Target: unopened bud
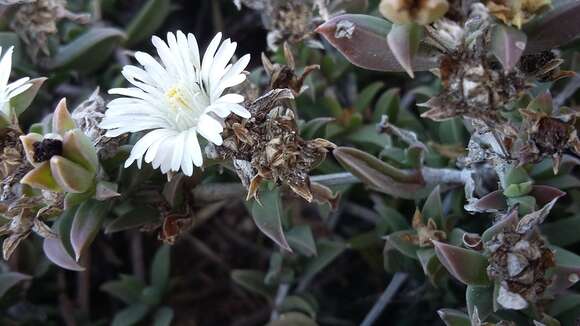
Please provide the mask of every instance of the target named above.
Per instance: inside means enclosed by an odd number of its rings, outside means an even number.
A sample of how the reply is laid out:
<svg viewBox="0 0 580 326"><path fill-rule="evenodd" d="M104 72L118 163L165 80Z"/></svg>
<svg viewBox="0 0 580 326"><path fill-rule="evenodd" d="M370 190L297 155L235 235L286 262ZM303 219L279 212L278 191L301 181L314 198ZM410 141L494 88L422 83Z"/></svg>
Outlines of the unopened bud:
<svg viewBox="0 0 580 326"><path fill-rule="evenodd" d="M427 25L443 17L450 7L446 0L382 0L379 6L379 10L383 16L392 22L398 24L407 24L413 22L422 25Z"/></svg>

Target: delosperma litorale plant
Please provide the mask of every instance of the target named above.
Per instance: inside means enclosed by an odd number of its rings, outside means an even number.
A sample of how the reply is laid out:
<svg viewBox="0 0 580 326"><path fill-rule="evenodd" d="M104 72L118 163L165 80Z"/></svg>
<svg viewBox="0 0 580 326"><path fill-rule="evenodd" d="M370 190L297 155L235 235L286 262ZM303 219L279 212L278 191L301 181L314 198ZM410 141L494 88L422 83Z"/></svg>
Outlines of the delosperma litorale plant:
<svg viewBox="0 0 580 326"><path fill-rule="evenodd" d="M110 26L120 22L114 1L0 0L0 231L4 262L0 263L0 297L24 283L23 299L49 276L23 261L36 258L82 274L102 268L98 252L122 266L111 241L125 241L115 235L125 231L134 249L141 233L154 235L149 246L159 247L146 274L140 250L131 249L134 274L105 279L99 289L127 304L109 317L115 325L183 323L190 318L201 325L236 324L236 316L214 316L213 323L194 317L179 317L178 292L195 292L179 277L170 277L170 248L190 244L228 272L238 288L266 299L266 314L257 315L255 324L282 325L426 324L467 325L579 325L580 295L574 285L580 280L580 221L578 217L580 145L578 118L580 2L569 0L460 1L456 0L262 0L206 1L212 13L215 33L200 32L170 18L181 13L169 0L144 0L124 29ZM249 263L230 266L211 250L214 243L233 242L231 252L251 251ZM89 321L89 304L79 299L85 316L71 316L63 307L59 317L46 317L42 322L65 320L67 325ZM262 24L258 52L242 21L242 16ZM24 321L2 300L0 324L17 325ZM85 299L90 287L81 276L77 285ZM224 24L221 11L240 26ZM201 227L208 244L196 238ZM68 279L59 271L60 287ZM60 303L68 295L60 288ZM214 231L227 237L211 238Z"/></svg>

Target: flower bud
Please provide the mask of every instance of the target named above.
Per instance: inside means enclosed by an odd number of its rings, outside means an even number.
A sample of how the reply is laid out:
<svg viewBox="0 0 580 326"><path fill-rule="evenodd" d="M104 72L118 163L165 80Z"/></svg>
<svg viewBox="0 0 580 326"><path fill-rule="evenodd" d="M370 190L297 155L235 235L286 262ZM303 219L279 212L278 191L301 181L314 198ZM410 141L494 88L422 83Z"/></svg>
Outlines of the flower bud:
<svg viewBox="0 0 580 326"><path fill-rule="evenodd" d="M422 25L427 25L443 17L450 7L446 0L382 0L379 6L380 13L387 19L396 24L407 24L413 22Z"/></svg>

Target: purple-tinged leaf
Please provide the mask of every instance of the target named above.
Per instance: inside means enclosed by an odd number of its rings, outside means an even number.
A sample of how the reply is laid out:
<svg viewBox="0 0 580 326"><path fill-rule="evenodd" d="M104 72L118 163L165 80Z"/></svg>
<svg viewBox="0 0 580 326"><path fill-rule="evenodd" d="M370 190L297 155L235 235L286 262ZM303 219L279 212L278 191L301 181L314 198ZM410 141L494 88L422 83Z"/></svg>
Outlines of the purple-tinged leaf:
<svg viewBox="0 0 580 326"><path fill-rule="evenodd" d="M351 62L355 65L366 69L382 71L404 71L386 42L386 38L391 28L392 24L386 20L376 17L365 15L359 15L347 14L334 17L316 29L317 32L321 34ZM416 56L412 64L416 71L424 71L437 67L437 62L436 57L431 49L426 46L422 46Z"/></svg>
<svg viewBox="0 0 580 326"><path fill-rule="evenodd" d="M292 253L292 251L286 239L282 226L282 220L283 216L281 196L280 192L277 189L272 191L264 191L260 196L260 202L254 201L251 208L251 214L257 227L267 236L282 248Z"/></svg>
<svg viewBox="0 0 580 326"><path fill-rule="evenodd" d="M55 264L61 267L69 270L78 271L83 271L86 269L77 263L69 254L64 247L60 239L45 239L43 245L43 250L48 259Z"/></svg>
<svg viewBox="0 0 580 326"><path fill-rule="evenodd" d="M117 192L118 190L118 184L112 182L104 181L99 181L96 186L95 194L95 198L98 200L102 201L113 198L121 196L122 195Z"/></svg>
<svg viewBox="0 0 580 326"><path fill-rule="evenodd" d="M6 272L1 274L0 275L0 299L4 296L6 292L14 286L23 281L31 279L32 277L28 275L16 272Z"/></svg>
<svg viewBox="0 0 580 326"><path fill-rule="evenodd" d="M501 211L507 208L507 203L502 191L496 190L484 196L476 201L471 207L475 209L479 212L492 212Z"/></svg>
<svg viewBox="0 0 580 326"><path fill-rule="evenodd" d="M107 212L108 204L94 199L85 202L78 208L73 220L70 233L71 244L77 261L79 260L82 254L90 245L100 230L106 214Z"/></svg>
<svg viewBox="0 0 580 326"><path fill-rule="evenodd" d="M411 78L414 78L413 67L413 60L418 50L422 37L423 29L420 25L412 24L398 25L393 25L387 37L387 42L391 51L399 63Z"/></svg>
<svg viewBox="0 0 580 326"><path fill-rule="evenodd" d="M580 266L567 266L557 265L551 272L553 278L549 288L550 292L555 293L559 293L569 288L575 284L580 280Z"/></svg>
<svg viewBox="0 0 580 326"><path fill-rule="evenodd" d="M532 187L532 191L528 194L535 198L537 205L542 206L546 205L554 199L562 197L566 195L566 193L555 187L548 186L542 185L537 185Z"/></svg>
<svg viewBox="0 0 580 326"><path fill-rule="evenodd" d="M441 309L437 311L439 316L445 324L447 326L471 326L471 321L467 314L461 311L452 309Z"/></svg>
<svg viewBox="0 0 580 326"><path fill-rule="evenodd" d="M412 199L426 195L421 190L425 190L425 184L423 179L418 170L402 170L386 163L363 151L354 148L346 147L339 147L332 152L334 156L342 166L370 187L376 190L399 198Z"/></svg>
<svg viewBox="0 0 580 326"><path fill-rule="evenodd" d="M513 210L507 214L499 221L485 231L483 233L481 239L484 244L492 239L496 235L502 232L508 228L511 227L515 228L519 220L518 218L518 214L517 210Z"/></svg>
<svg viewBox="0 0 580 326"><path fill-rule="evenodd" d="M527 25L524 31L529 37L525 53L534 53L552 49L565 45L577 39L580 35L580 25L577 18L580 17L580 1L575 0L565 1L555 1L553 8Z"/></svg>
<svg viewBox="0 0 580 326"><path fill-rule="evenodd" d="M516 66L526 47L527 37L525 33L520 30L513 27L498 23L493 28L491 32L491 51L502 64L505 71L511 71Z"/></svg>
<svg viewBox="0 0 580 326"><path fill-rule="evenodd" d="M447 269L450 274L463 283L467 285L482 286L490 285L490 281L487 275L486 269L488 265L488 260L484 255L476 251L458 247L437 241L432 241L434 245L437 256L442 265Z"/></svg>

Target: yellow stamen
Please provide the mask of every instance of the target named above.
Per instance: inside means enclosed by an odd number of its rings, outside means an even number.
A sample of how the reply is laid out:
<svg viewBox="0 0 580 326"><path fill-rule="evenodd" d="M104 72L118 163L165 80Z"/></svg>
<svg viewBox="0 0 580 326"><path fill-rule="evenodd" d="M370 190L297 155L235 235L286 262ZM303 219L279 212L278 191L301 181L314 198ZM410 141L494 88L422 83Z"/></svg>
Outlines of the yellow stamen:
<svg viewBox="0 0 580 326"><path fill-rule="evenodd" d="M182 90L180 86L174 86L172 87L166 91L165 95L170 103L174 109L178 109L178 108L191 110L191 108L188 104L186 100Z"/></svg>

